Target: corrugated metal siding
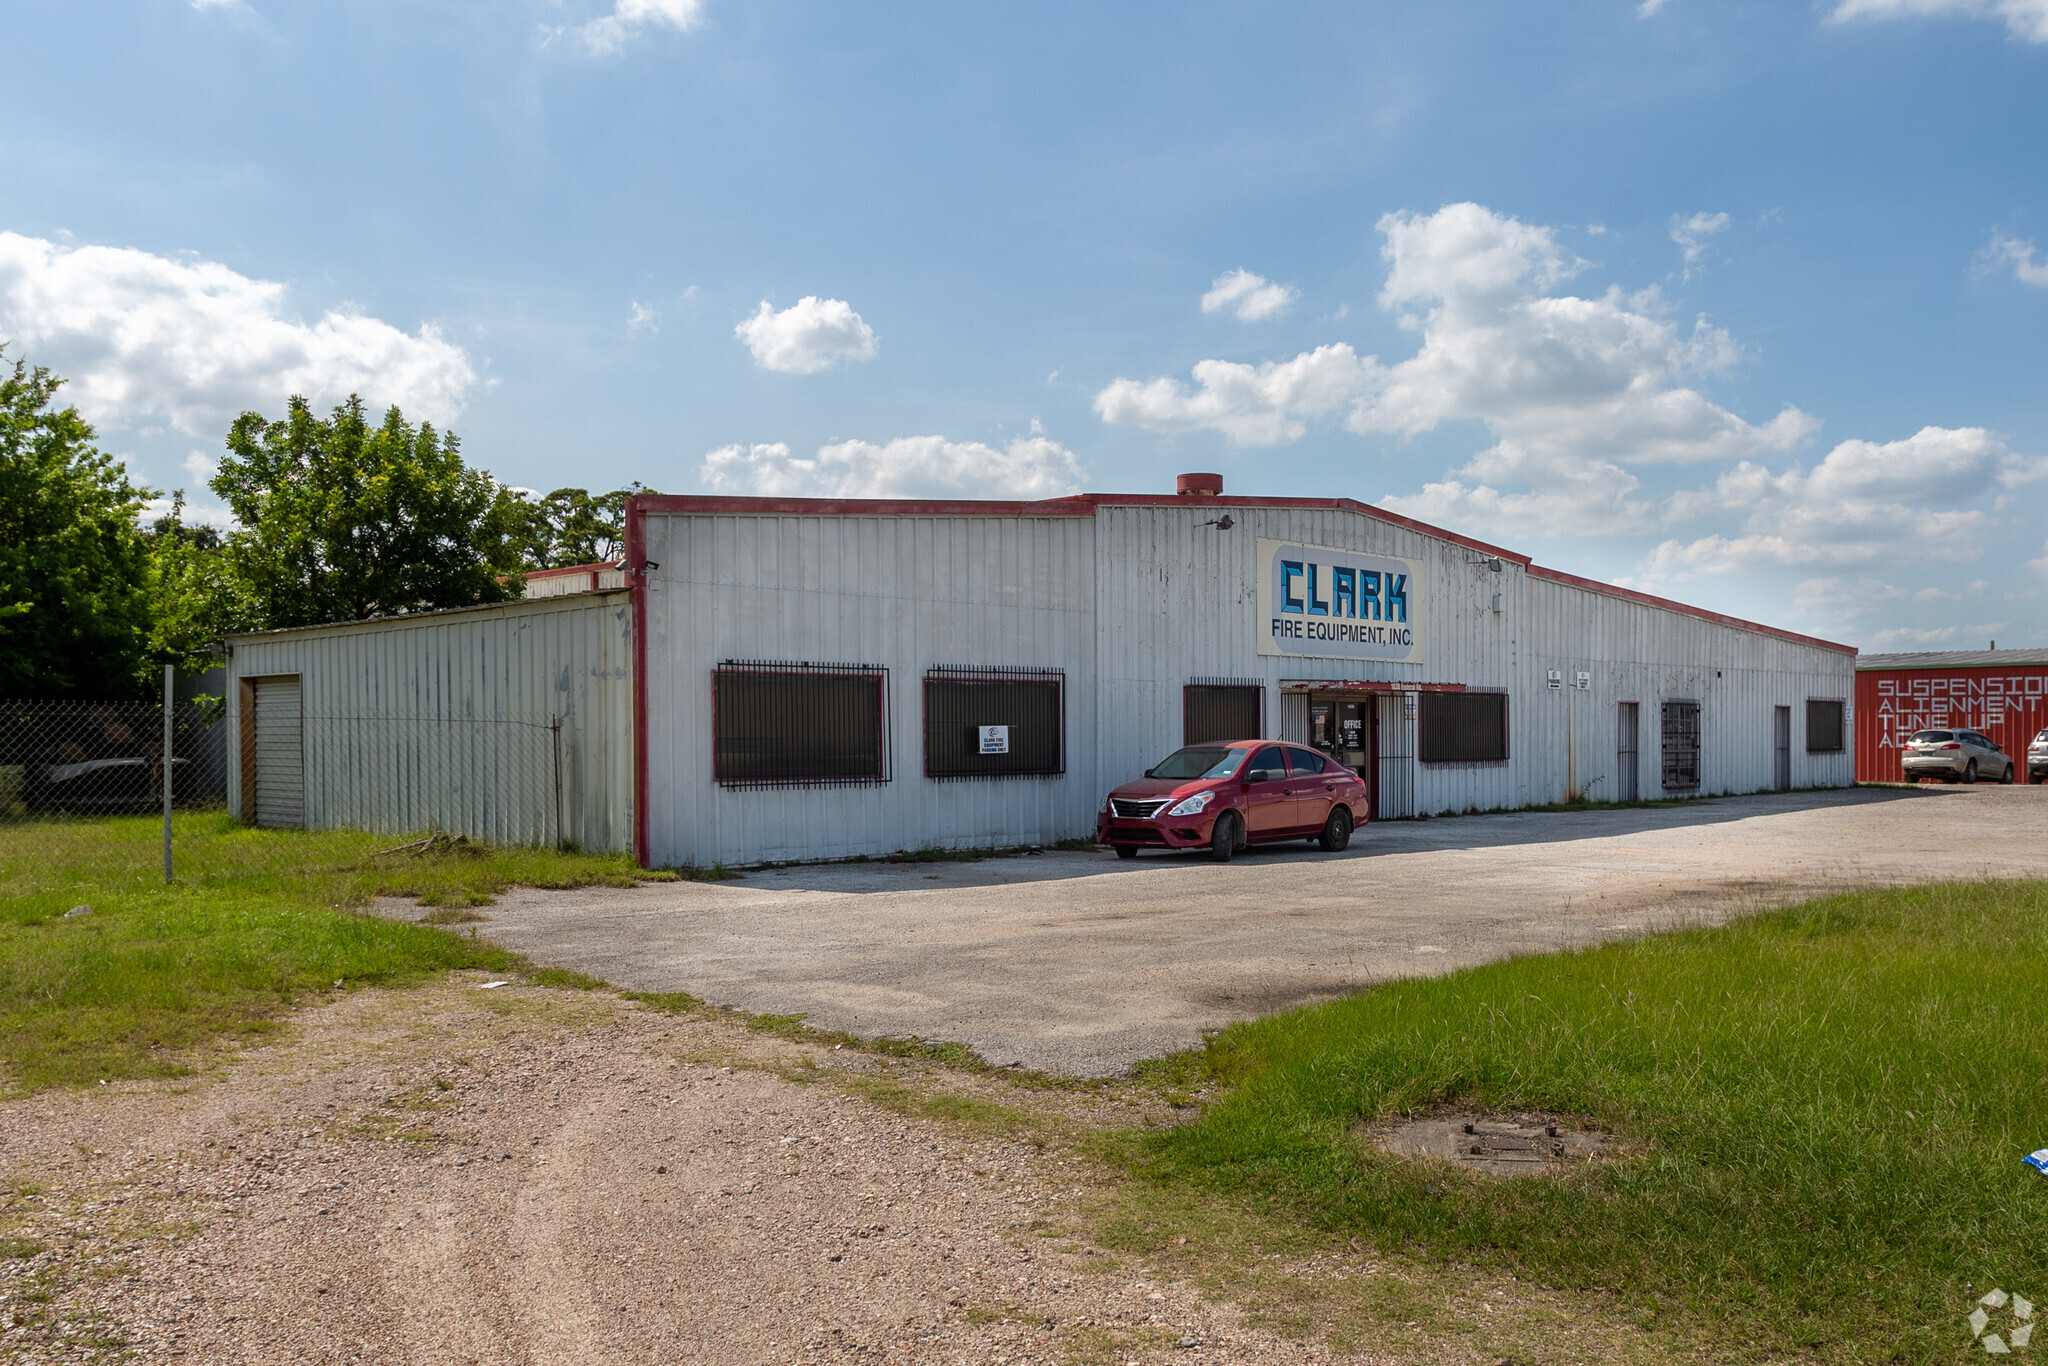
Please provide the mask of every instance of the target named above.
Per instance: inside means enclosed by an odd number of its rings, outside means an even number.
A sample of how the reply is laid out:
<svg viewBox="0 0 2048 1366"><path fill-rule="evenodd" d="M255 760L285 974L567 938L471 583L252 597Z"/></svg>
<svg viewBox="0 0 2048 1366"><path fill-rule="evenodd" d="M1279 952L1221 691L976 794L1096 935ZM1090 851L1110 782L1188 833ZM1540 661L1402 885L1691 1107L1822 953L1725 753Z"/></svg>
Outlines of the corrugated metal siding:
<svg viewBox="0 0 2048 1366"><path fill-rule="evenodd" d="M1505 764L1414 765L1410 790L1415 813L1494 809L1562 800L1574 766L1580 789L1601 800L1615 795L1617 703L1640 701L1642 796L1660 797L1656 720L1661 700L1684 697L1702 703L1702 793L1759 790L1772 784L1774 706L1795 707L1794 787L1843 786L1854 781L1848 755L1806 755L1802 744L1806 698L1850 698L1852 656L1533 576L1511 561L1495 573L1480 554L1457 544L1344 509L1231 508L1237 526L1227 532L1201 525L1216 514L1200 505L1104 506L1098 513L1102 717L1098 780L1106 787L1142 771L1177 742L1178 713L1165 696L1191 675L1263 677L1270 690L1285 680L1344 679L1457 684L1509 693L1509 759ZM1256 549L1259 537L1416 559L1426 566L1425 662L1416 665L1259 656ZM1547 689L1549 669L1592 674L1589 691ZM1382 801L1394 815L1403 798L1384 770ZM1294 714L1284 705L1269 712L1283 727ZM1397 704L1386 703L1381 720L1401 715Z"/></svg>
<svg viewBox="0 0 2048 1366"><path fill-rule="evenodd" d="M2048 665L2028 664L1993 667L1916 667L1908 669L1860 669L1856 676L1855 774L1862 781L1902 781L1900 748L1915 730L1962 726L1980 731L1999 743L2015 761L2015 782L2029 782L2026 753L2032 737L2048 725Z"/></svg>
<svg viewBox="0 0 2048 1366"><path fill-rule="evenodd" d="M1091 832L1099 792L1095 779L1094 520L1082 517L652 515L647 518L646 556L661 567L648 576L649 855L656 866L846 857L912 848L1044 843ZM890 669L888 716L892 781L867 787L721 788L712 782L712 669L729 658L880 664ZM938 665L1064 669L1068 773L1057 776L935 781L924 776L921 706L923 672ZM1179 717L1178 685L1169 700Z"/></svg>
<svg viewBox="0 0 2048 1366"><path fill-rule="evenodd" d="M1793 708L1792 787L1843 787L1855 782L1850 753L1808 755L1804 747L1805 702L1809 699L1851 700L1854 658L1846 655L1535 577L1520 577L1515 637L1527 644L1512 682L1510 764L1516 770L1515 805L1563 800L1574 775L1581 790L1599 801L1616 795L1618 703L1639 703L1641 797L1667 797L1661 778L1661 714L1664 701L1689 700L1700 703L1700 794L1764 791L1774 787L1775 707ZM1459 809L1476 802L1426 769L1422 801L1425 810ZM1544 681L1549 670L1559 670L1567 687L1550 691ZM1580 670L1591 674L1587 692L1571 686Z"/></svg>
<svg viewBox="0 0 2048 1366"><path fill-rule="evenodd" d="M589 849L622 849L630 846L632 786L631 620L628 595L615 592L237 637L229 665L234 678L297 673L302 681L305 718L306 824L312 828L353 827L399 831L432 827L508 844L556 837L552 718L561 717L559 836ZM230 735L239 735L240 688L230 687ZM231 808L244 811L237 764L231 765Z"/></svg>
<svg viewBox="0 0 2048 1366"><path fill-rule="evenodd" d="M1504 808L1561 800L1572 783L1598 800L1616 796L1618 704L1640 703L1640 795L1661 796L1657 722L1662 701L1683 697L1702 706L1701 793L1758 790L1772 785L1774 707L1789 705L1802 732L1806 698L1849 698L1852 656L1527 574L1451 542L1350 510L1232 507L1232 530L1201 525L1215 513L1200 504L1098 506L1093 517L654 512L648 516L646 554L662 567L649 580L649 851L656 864L832 858L909 848L1043 842L1089 831L1102 792L1154 763L1180 743L1183 685L1195 677L1262 680L1270 734L1307 738L1306 696L1279 691L1282 681L1335 680L1453 684L1509 694L1509 759L1502 763L1421 766L1414 758L1413 725L1398 693L1380 699L1384 815ZM721 789L711 781L711 669L728 658L876 664L890 669L891 782L877 787ZM1426 655L1420 664L1258 656L1256 542L1261 537L1403 557L1424 564ZM1069 771L1061 778L952 783L922 776L921 680L926 668L951 664L1065 669ZM1847 755L1807 755L1795 734L1792 784L1831 787L1853 781ZM1588 690L1547 688L1547 670L1589 674Z"/></svg>
<svg viewBox="0 0 2048 1366"><path fill-rule="evenodd" d="M305 788L302 749L301 685L297 677L263 679L254 686L254 738L255 824L268 828L302 828L305 824Z"/></svg>

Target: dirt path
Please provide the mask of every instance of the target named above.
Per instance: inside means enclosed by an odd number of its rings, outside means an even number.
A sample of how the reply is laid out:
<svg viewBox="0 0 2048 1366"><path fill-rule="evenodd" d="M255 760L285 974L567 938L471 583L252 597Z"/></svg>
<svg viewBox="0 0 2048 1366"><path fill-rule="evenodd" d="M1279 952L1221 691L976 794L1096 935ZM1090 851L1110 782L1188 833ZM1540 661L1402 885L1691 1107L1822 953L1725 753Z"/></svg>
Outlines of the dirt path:
<svg viewBox="0 0 2048 1366"><path fill-rule="evenodd" d="M229 1363L467 1363L1332 1361L1332 1350L1251 1328L1238 1310L1059 1232L1068 1203L1096 1177L1060 1149L907 1117L848 1092L852 1082L887 1083L892 1063L652 1013L607 996L513 986L487 991L461 975L417 992L360 991L298 1012L287 1040L247 1052L187 1084L110 1086L0 1106L7 1191L0 1232L14 1256L0 1258L0 1355L19 1362L111 1360Z"/></svg>

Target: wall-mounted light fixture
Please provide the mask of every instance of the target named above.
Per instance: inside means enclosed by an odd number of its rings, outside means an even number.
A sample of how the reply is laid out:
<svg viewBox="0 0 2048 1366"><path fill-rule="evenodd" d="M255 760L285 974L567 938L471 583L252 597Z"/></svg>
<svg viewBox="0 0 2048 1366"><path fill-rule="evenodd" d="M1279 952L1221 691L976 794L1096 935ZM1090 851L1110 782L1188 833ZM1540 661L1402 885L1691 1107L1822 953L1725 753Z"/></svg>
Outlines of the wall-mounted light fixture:
<svg viewBox="0 0 2048 1366"><path fill-rule="evenodd" d="M1220 530L1226 531L1234 527L1235 523L1228 513L1218 518L1199 525L1206 526L1213 526Z"/></svg>

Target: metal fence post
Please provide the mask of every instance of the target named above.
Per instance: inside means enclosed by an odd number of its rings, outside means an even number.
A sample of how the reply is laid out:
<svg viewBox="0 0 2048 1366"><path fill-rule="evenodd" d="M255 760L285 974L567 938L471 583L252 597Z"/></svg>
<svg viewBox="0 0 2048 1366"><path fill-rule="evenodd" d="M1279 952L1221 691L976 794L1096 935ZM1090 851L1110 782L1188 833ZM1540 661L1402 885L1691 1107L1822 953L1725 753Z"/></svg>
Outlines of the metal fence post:
<svg viewBox="0 0 2048 1366"><path fill-rule="evenodd" d="M565 838L562 821L561 733L562 722L560 716L551 716L552 747L556 844L558 848L564 844Z"/></svg>
<svg viewBox="0 0 2048 1366"><path fill-rule="evenodd" d="M172 824L173 790L173 723L175 666L166 663L163 676L162 757L163 854L164 881L168 884L173 880Z"/></svg>

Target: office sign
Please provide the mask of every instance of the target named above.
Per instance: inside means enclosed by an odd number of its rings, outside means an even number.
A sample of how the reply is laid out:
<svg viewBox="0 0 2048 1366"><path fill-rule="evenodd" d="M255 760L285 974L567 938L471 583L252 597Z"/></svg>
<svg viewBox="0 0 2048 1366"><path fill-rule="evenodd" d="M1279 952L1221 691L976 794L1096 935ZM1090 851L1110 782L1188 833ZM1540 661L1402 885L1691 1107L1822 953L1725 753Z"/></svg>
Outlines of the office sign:
<svg viewBox="0 0 2048 1366"><path fill-rule="evenodd" d="M1258 654L1266 655L1320 657L1411 663L1423 662L1424 582L1421 564L1409 560L1261 538L1257 544L1259 572Z"/></svg>

